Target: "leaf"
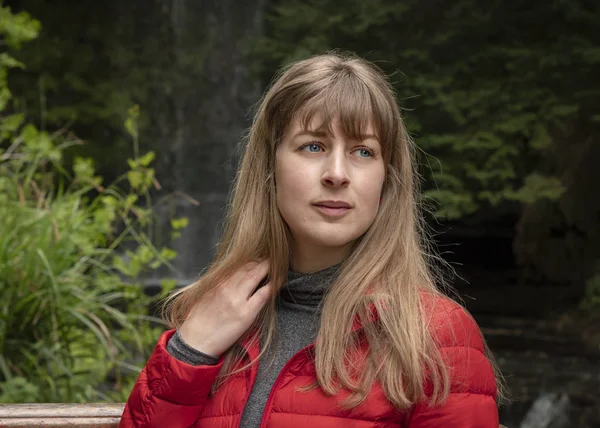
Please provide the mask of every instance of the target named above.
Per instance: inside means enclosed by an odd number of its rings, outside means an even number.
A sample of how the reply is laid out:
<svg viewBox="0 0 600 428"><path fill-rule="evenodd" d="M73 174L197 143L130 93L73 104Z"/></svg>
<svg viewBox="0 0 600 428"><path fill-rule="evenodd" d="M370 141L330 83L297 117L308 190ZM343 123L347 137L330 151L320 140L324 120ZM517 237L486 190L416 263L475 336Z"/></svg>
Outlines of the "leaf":
<svg viewBox="0 0 600 428"><path fill-rule="evenodd" d="M155 154L152 150L141 157L137 160L138 164L142 166L143 167L147 167L155 158Z"/></svg>
<svg viewBox="0 0 600 428"><path fill-rule="evenodd" d="M174 279L162 279L160 283L161 284L162 292L164 293L168 293L175 289L176 285L176 280Z"/></svg>
<svg viewBox="0 0 600 428"><path fill-rule="evenodd" d="M37 149L39 132L36 127L31 124L26 124L22 130L20 135L24 142L29 148L33 149Z"/></svg>
<svg viewBox="0 0 600 428"><path fill-rule="evenodd" d="M0 53L0 68L24 68L24 64L6 53Z"/></svg>
<svg viewBox="0 0 600 428"><path fill-rule="evenodd" d="M507 195L511 199L520 201L527 204L531 204L541 199L558 200L566 190L565 186L561 183L560 179L556 177L546 176L536 173L532 173L526 177L523 186L516 191Z"/></svg>
<svg viewBox="0 0 600 428"><path fill-rule="evenodd" d="M127 173L127 177L130 184L132 188L136 190L140 189L143 183L143 175L141 171L137 170L132 170L134 171L128 171Z"/></svg>
<svg viewBox="0 0 600 428"><path fill-rule="evenodd" d="M533 137L529 143L530 147L536 150L541 151L546 150L552 146L552 140L548 132L546 126L538 125L535 132Z"/></svg>
<svg viewBox="0 0 600 428"><path fill-rule="evenodd" d="M577 105L568 105L564 104L566 105L557 105L552 108L552 113L556 116L562 118L569 117L573 115L579 111L580 107Z"/></svg>
<svg viewBox="0 0 600 428"><path fill-rule="evenodd" d="M23 122L24 118L24 114L13 114L2 117L0 124L0 138L8 138L12 134L16 132Z"/></svg>
<svg viewBox="0 0 600 428"><path fill-rule="evenodd" d="M130 194L126 196L125 204L126 208L130 208L132 206L137 202L138 198L138 196L134 194Z"/></svg>
<svg viewBox="0 0 600 428"><path fill-rule="evenodd" d="M138 161L136 160L131 159L127 159L127 162L130 168L132 169L136 169L138 165Z"/></svg>
<svg viewBox="0 0 600 428"><path fill-rule="evenodd" d="M139 110L139 106L135 105L128 110L128 116L125 122L125 127L127 131L134 139L138 139L138 128Z"/></svg>
<svg viewBox="0 0 600 428"><path fill-rule="evenodd" d="M14 15L8 7L2 7L2 3L0 3L0 33L8 45L15 48L19 47L21 42L32 40L37 37L41 27L40 22L34 19L26 12L22 11Z"/></svg>
<svg viewBox="0 0 600 428"><path fill-rule="evenodd" d="M450 219L457 219L465 215L475 212L478 206L474 201L472 196L468 193L460 193L444 190L431 190L424 193L424 197L434 199L439 204L438 208L434 213L436 217Z"/></svg>
<svg viewBox="0 0 600 428"><path fill-rule="evenodd" d="M160 252L160 254L163 258L167 260L171 260L175 258L177 254L175 251L169 248L165 247L163 247Z"/></svg>
<svg viewBox="0 0 600 428"><path fill-rule="evenodd" d="M178 230L184 228L188 226L189 220L187 217L183 217L179 218L171 219L170 224L171 222L171 226L174 230Z"/></svg>
<svg viewBox="0 0 600 428"><path fill-rule="evenodd" d="M40 397L40 387L29 381L23 377L19 376L10 378L3 382L0 382L0 403L4 404L37 402Z"/></svg>
<svg viewBox="0 0 600 428"><path fill-rule="evenodd" d="M78 156L75 159L73 168L76 178L84 180L92 178L95 172L94 165L94 160L90 158L83 158Z"/></svg>
<svg viewBox="0 0 600 428"><path fill-rule="evenodd" d="M11 93L7 87L2 87L4 83L2 80L1 72L0 75L0 112L4 110L8 104L11 98Z"/></svg>
<svg viewBox="0 0 600 428"><path fill-rule="evenodd" d="M113 257L112 265L113 267L123 274L127 276L131 276L129 267L125 264L122 258L118 256Z"/></svg>
<svg viewBox="0 0 600 428"><path fill-rule="evenodd" d="M148 168L144 170L144 180L143 185L144 189L147 189L152 185L155 174L155 172L153 168Z"/></svg>
<svg viewBox="0 0 600 428"><path fill-rule="evenodd" d="M127 131L132 137L137 139L138 138L138 134L137 123L134 119L131 118L127 118L125 122L125 127Z"/></svg>
<svg viewBox="0 0 600 428"><path fill-rule="evenodd" d="M139 260L142 264L146 264L148 263L153 259L154 255L153 251L146 245L140 245L137 249L136 254Z"/></svg>

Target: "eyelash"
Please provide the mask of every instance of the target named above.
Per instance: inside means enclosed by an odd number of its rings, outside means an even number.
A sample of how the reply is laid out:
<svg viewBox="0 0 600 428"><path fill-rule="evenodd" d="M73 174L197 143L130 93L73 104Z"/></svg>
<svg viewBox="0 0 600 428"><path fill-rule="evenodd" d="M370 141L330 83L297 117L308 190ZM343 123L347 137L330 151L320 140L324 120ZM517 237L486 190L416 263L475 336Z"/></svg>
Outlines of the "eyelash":
<svg viewBox="0 0 600 428"><path fill-rule="evenodd" d="M353 151L360 150L365 150L370 153L370 157L375 157L377 153L375 150L369 147L365 146L360 146L362 147L358 147ZM311 145L317 145L323 148L321 143L317 141L311 141L313 142L308 142L300 146L298 150L301 150Z"/></svg>

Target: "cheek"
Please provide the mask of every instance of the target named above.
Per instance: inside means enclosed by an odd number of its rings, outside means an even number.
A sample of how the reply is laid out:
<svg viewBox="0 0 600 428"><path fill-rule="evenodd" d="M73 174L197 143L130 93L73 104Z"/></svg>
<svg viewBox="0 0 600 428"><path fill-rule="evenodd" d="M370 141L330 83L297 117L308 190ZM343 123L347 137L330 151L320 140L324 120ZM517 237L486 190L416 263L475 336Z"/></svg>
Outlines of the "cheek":
<svg viewBox="0 0 600 428"><path fill-rule="evenodd" d="M363 201L370 210L377 211L380 203L384 180L384 172L383 167L381 170L375 171L364 181L364 185L361 188L361 193Z"/></svg>
<svg viewBox="0 0 600 428"><path fill-rule="evenodd" d="M289 193L301 191L303 189L302 176L296 172L288 170L278 176L277 181L277 189L285 195L289 195Z"/></svg>
<svg viewBox="0 0 600 428"><path fill-rule="evenodd" d="M277 201L278 206L281 212L289 210L289 207L296 204L305 191L305 187L300 168L287 168L285 160L279 160L276 164L275 173L275 177Z"/></svg>

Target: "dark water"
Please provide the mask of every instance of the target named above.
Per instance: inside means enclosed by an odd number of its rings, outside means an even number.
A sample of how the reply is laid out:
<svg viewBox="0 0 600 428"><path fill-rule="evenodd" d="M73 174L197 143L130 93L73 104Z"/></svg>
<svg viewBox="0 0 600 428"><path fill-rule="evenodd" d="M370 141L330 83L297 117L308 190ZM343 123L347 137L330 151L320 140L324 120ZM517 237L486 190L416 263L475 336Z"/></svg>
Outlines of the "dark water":
<svg viewBox="0 0 600 428"><path fill-rule="evenodd" d="M600 350L582 341L576 331L559 331L552 322L531 319L492 317L480 317L479 322L504 376L511 395L511 402L500 409L501 423L510 428L600 428Z"/></svg>

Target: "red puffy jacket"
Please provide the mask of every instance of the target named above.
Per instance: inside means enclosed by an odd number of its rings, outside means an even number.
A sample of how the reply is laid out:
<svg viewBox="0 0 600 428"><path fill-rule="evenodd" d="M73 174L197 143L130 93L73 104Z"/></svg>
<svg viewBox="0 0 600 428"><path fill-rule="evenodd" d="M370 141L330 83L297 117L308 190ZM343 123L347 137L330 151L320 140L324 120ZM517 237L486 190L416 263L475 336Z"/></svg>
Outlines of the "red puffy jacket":
<svg viewBox="0 0 600 428"><path fill-rule="evenodd" d="M443 405L430 408L426 402L414 405L408 412L397 411L386 398L380 385L376 383L363 403L352 409L343 409L338 404L340 396L327 396L318 388L305 392L298 392L296 388L316 381L315 368L310 355L313 345L298 352L284 366L273 386L264 411L260 428L337 428L399 427L418 428L499 428L498 413L495 397L497 392L494 373L486 357L479 329L473 320L459 305L437 298L431 323L436 341L447 364L452 381L450 395ZM222 359L216 366L191 366L172 357L166 350L166 345L174 330L163 333L140 376L128 400L119 427L160 428L170 427L229 428L238 427L248 397L257 374L257 364L245 371L232 376L210 397L209 392L222 366ZM248 354L251 359L258 354L258 348L249 348ZM426 384L426 391L432 389Z"/></svg>

